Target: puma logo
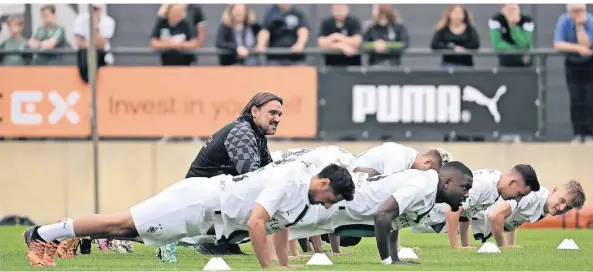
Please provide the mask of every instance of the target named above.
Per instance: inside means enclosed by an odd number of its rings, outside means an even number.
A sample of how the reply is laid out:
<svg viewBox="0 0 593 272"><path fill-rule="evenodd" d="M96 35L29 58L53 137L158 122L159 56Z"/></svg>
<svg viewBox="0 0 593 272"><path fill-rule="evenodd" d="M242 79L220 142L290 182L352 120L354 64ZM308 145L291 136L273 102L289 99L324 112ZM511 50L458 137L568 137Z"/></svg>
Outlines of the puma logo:
<svg viewBox="0 0 593 272"><path fill-rule="evenodd" d="M501 121L501 116L498 107L498 103L500 99L507 91L507 86L503 85L498 88L494 96L490 98L485 95L478 89L468 85L463 90L463 95L462 100L468 102L472 102L478 105L486 107L490 113L493 117L495 122L498 123Z"/></svg>

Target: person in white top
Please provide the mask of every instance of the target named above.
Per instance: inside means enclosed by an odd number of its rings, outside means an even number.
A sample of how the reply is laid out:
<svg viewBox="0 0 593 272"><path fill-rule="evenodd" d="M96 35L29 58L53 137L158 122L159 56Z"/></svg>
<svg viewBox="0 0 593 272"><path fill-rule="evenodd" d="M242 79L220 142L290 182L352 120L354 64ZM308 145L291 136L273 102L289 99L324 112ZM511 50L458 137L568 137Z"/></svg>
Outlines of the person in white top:
<svg viewBox="0 0 593 272"><path fill-rule="evenodd" d="M93 4L93 8L94 10L92 16L88 13L81 13L76 17L74 25L74 34L76 35L77 45L78 49L84 49L88 48L88 42L90 38L89 26L90 22L90 18L92 18L96 27L96 45L99 50L110 50L110 40L114 35L116 23L113 18L104 13L104 5L98 4ZM104 61L109 64L113 64L113 58L112 54L106 54Z"/></svg>
<svg viewBox="0 0 593 272"><path fill-rule="evenodd" d="M289 229L291 239L299 238L327 233L352 237L376 237L381 257L384 263L402 263L397 256L397 251L393 249L397 243L398 229L420 222L436 203L447 203L454 206L462 203L472 185L472 172L464 164L454 161L443 165L439 173L433 170L424 171L412 169L380 176L368 177L368 173L354 173L353 178L356 185L356 190L352 201L339 203L326 210L318 208L312 208L303 219L301 223ZM391 229L395 229L391 238L391 244L388 237ZM384 246L390 245L386 252ZM317 215L314 219L310 215Z"/></svg>
<svg viewBox="0 0 593 272"><path fill-rule="evenodd" d="M89 236L93 238L123 238L157 246L180 240L181 238L206 234L209 228L214 224L217 240L230 239L242 231L247 233L262 269L272 266L266 251L266 235L278 232L276 245L283 245L276 248L281 267L288 267L288 236L287 227L298 224L311 205L321 205L328 208L339 201L352 201L355 187L350 174L345 167L332 164L322 169L301 161L296 161L273 167L259 170L239 176L221 175L210 178L188 178L174 184L155 196L119 213L93 215L49 225L31 227L25 231L24 235L28 250L28 260L34 266L55 265L53 258L59 240Z"/></svg>
<svg viewBox="0 0 593 272"><path fill-rule="evenodd" d="M585 203L586 197L581 184L577 181L571 180L558 187L554 187L550 192L547 188L542 188L537 192L533 192L520 200L500 201L485 211L481 212L476 220L472 220L472 229L475 239L485 242L493 235L499 247L520 247L515 241L514 230L527 221L533 223L543 219L546 215L555 216L562 215L573 209L581 209ZM507 238L505 242L504 232L507 232Z"/></svg>
<svg viewBox="0 0 593 272"><path fill-rule="evenodd" d="M443 164L453 160L451 154L445 150L440 148L434 149L421 153L410 147L393 142L387 142L376 146L357 155L349 166L349 169L354 172L363 172L367 173L371 176L387 174L403 171L409 169L427 170L432 169L438 171ZM361 241L361 237L340 237L330 233L327 237L334 253L341 253L340 246L352 246L356 245Z"/></svg>
<svg viewBox="0 0 593 272"><path fill-rule="evenodd" d="M429 214L430 219L421 224L430 227L429 232L439 232L446 230L452 248L460 248L458 241L457 234L458 228L461 239L462 248L474 248L469 246L469 230L470 220L478 213L487 209L497 202L499 198L505 200L519 200L532 192L537 192L540 188L539 182L535 170L530 165L524 164L516 165L507 172L503 174L500 170L494 169L482 169L473 171L474 183L468 197L458 211L453 211L446 205L439 204L434 207ZM427 232L422 230L422 226L416 226L412 229L417 232Z"/></svg>
<svg viewBox="0 0 593 272"><path fill-rule="evenodd" d="M410 147L393 142L387 142L372 148L357 155L349 167L350 170L356 172L367 172L370 176L394 173L407 169L430 170L428 169L438 170L446 162L452 161L452 157L446 150L438 148L421 153Z"/></svg>

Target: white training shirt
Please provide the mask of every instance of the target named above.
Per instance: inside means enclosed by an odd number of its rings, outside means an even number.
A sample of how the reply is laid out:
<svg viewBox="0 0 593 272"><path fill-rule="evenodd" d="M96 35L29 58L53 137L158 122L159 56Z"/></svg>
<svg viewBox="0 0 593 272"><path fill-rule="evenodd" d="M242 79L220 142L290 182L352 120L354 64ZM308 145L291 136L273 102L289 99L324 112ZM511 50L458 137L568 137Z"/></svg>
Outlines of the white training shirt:
<svg viewBox="0 0 593 272"><path fill-rule="evenodd" d="M505 219L505 231L510 231L515 229L525 222L529 222L533 223L538 221L548 214L544 212L544 208L549 192L546 188L540 188L540 190L536 192L533 192L522 198L519 203L513 200L508 201L511 207L512 212L510 216Z"/></svg>
<svg viewBox="0 0 593 272"><path fill-rule="evenodd" d="M247 222L256 203L262 206L270 216L266 229L268 234L281 231L287 225L297 221L298 216L310 205L308 194L312 176L318 173L310 165L300 161L295 161L271 168L266 168L235 177L227 176L221 186L222 190L220 208L222 220L217 220L215 215L215 227L218 240L224 235L228 237L234 230L247 230Z"/></svg>
<svg viewBox="0 0 593 272"><path fill-rule="evenodd" d="M351 171L358 167L371 168L376 170L381 174L388 174L402 171L407 169L411 169L414 162L419 152L410 147L393 142L387 142L372 148L357 155L349 167Z"/></svg>
<svg viewBox="0 0 593 272"><path fill-rule="evenodd" d="M390 197L396 198L399 208L399 215L394 221L394 226L399 228L409 226L406 222L410 221L419 220L432 209L435 203L436 198L437 186L439 180L437 172L433 170L423 171L413 169L409 169L401 172L370 178L371 181L356 189L353 201L346 202L346 209L352 216L361 218L366 217L371 217L381 203Z"/></svg>
<svg viewBox="0 0 593 272"><path fill-rule="evenodd" d="M307 162L320 170L330 164L334 163L338 165L346 167L351 163L354 158L353 154L346 149L333 145L324 146L309 148L305 148L289 149L285 151L276 151L271 153L273 161L277 164L288 161L299 160Z"/></svg>
<svg viewBox="0 0 593 272"><path fill-rule="evenodd" d="M502 175L502 171L495 169L481 169L479 170L473 171L473 185L469 192L469 196L462 204L463 211L461 216L466 217L471 219L475 214L485 210L496 202L500 196L497 187L496 187Z"/></svg>

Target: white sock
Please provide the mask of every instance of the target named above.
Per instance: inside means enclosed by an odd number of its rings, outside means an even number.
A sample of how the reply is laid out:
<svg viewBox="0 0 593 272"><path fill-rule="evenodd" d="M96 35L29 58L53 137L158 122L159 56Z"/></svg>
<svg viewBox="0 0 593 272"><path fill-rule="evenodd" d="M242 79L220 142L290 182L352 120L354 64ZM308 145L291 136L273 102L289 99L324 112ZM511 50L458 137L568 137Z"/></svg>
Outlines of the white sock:
<svg viewBox="0 0 593 272"><path fill-rule="evenodd" d="M42 226L38 229L38 233L46 242L50 242L58 239L62 239L75 238L76 236L74 232L73 225L73 220L71 219L66 220L68 221Z"/></svg>

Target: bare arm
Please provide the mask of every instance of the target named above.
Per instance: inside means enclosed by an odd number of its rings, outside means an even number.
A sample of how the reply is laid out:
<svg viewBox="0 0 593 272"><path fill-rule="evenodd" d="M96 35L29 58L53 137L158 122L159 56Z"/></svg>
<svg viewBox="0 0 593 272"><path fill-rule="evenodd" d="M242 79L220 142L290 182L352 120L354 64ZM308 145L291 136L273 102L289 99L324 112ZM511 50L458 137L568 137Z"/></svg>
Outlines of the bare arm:
<svg viewBox="0 0 593 272"><path fill-rule="evenodd" d="M197 27L197 33L196 46L197 48L201 48L203 47L205 42L206 34L205 26L201 25L200 25L198 26Z"/></svg>
<svg viewBox="0 0 593 272"><path fill-rule="evenodd" d="M312 235L311 240L313 247L313 249L315 253L323 253L322 242L322 241L320 236L313 236Z"/></svg>
<svg viewBox="0 0 593 272"><path fill-rule="evenodd" d="M491 230L494 237L499 247L505 246L504 229L504 219L511 215L512 211L509 201L504 201L495 207L488 215L488 219L491 226Z"/></svg>
<svg viewBox="0 0 593 272"><path fill-rule="evenodd" d="M553 47L556 50L564 52L579 52L579 51L582 47L582 45L568 42L560 41L556 41L558 42L554 42Z"/></svg>
<svg viewBox="0 0 593 272"><path fill-rule="evenodd" d="M589 39L586 31L584 25L577 25L576 30L578 44L589 48L591 47L591 42Z"/></svg>
<svg viewBox="0 0 593 272"><path fill-rule="evenodd" d="M171 48L171 44L169 40L164 40L153 38L151 40L151 47L155 49L164 49Z"/></svg>
<svg viewBox="0 0 593 272"><path fill-rule="evenodd" d="M257 42L257 46L260 47L267 47L270 35L269 31L265 29L263 29L258 33Z"/></svg>
<svg viewBox="0 0 593 272"><path fill-rule="evenodd" d="M274 234L273 238L274 240L274 245L277 257L278 257L279 262L280 266L288 266L288 238L289 236L288 232L288 228L286 228L280 232Z"/></svg>
<svg viewBox="0 0 593 272"><path fill-rule="evenodd" d="M260 205L256 203L251 215L248 221L247 226L249 234L250 239L255 253L262 268L267 268L271 266L271 262L267 251L266 242L266 224L270 217L266 210Z"/></svg>
<svg viewBox="0 0 593 272"><path fill-rule="evenodd" d="M394 197L390 196L388 199L381 203L377 210L374 214L374 226L376 238L377 249L378 249L381 260L387 259L390 255L389 243L390 241L389 237L391 230L391 226L392 222L399 214L399 205ZM399 259L396 252L391 252L392 262L400 260Z"/></svg>
<svg viewBox="0 0 593 272"><path fill-rule="evenodd" d="M305 46L308 40L309 36L309 31L306 27L302 27L297 30L297 40L295 44L303 47Z"/></svg>
<svg viewBox="0 0 593 272"><path fill-rule="evenodd" d="M459 246L457 238L457 231L459 227L459 218L464 208L460 207L458 212L454 212L450 210L449 209L446 213L446 217L447 233L451 247L454 248L459 248Z"/></svg>
<svg viewBox="0 0 593 272"><path fill-rule="evenodd" d="M362 36L358 34L352 36L340 35L338 36L339 41L343 42L352 47L354 47L358 48L360 45L362 41Z"/></svg>
<svg viewBox="0 0 593 272"><path fill-rule="evenodd" d="M461 246L464 247L468 247L470 246L469 239L469 232L470 222L472 221L467 221L465 222L460 222L460 230Z"/></svg>

